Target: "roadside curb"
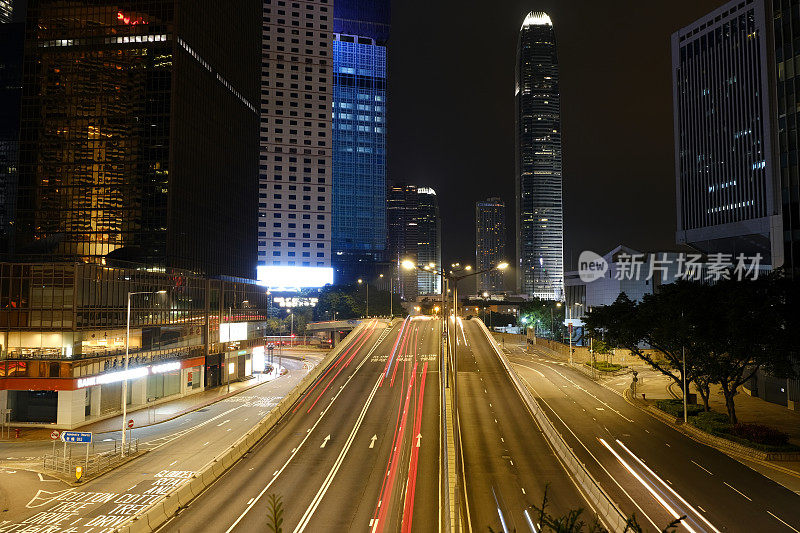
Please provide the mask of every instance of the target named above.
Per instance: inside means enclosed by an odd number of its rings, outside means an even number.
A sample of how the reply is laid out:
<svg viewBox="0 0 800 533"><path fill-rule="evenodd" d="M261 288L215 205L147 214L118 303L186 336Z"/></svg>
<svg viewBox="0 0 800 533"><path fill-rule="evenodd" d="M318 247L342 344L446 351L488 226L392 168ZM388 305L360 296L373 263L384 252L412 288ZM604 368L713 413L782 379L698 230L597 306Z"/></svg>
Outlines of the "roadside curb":
<svg viewBox="0 0 800 533"><path fill-rule="evenodd" d="M225 451L220 454L192 477L189 481L148 509L143 514L132 517L114 531L121 533L136 533L153 531L162 526L182 508L187 506L193 499L200 495L246 454L265 436L270 432L329 364L336 359L344 348L349 344L348 339L358 335L367 327L368 321L361 322L304 377L260 422L241 437Z"/></svg>
<svg viewBox="0 0 800 533"><path fill-rule="evenodd" d="M800 461L800 452L768 452L757 450L723 438L712 435L690 424L684 424L682 420L672 416L651 405L643 405L631 395L630 389L625 389L623 396L627 402L671 427L698 442L714 448L728 455L751 460L764 461ZM800 478L800 472L788 468L769 465L791 473Z"/></svg>

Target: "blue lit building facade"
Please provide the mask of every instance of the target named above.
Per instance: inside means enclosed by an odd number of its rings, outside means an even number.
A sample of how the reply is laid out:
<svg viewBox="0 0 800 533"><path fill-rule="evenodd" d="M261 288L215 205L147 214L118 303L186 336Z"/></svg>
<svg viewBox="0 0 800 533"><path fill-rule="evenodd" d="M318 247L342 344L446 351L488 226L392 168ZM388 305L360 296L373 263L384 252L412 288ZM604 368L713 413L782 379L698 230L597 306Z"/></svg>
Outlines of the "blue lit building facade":
<svg viewBox="0 0 800 533"><path fill-rule="evenodd" d="M333 78L333 107L332 111L333 147L333 263L336 283L350 283L361 277L371 278L379 273L386 249L386 122L387 88L387 42L389 34L389 2L371 2L342 1L334 3Z"/></svg>

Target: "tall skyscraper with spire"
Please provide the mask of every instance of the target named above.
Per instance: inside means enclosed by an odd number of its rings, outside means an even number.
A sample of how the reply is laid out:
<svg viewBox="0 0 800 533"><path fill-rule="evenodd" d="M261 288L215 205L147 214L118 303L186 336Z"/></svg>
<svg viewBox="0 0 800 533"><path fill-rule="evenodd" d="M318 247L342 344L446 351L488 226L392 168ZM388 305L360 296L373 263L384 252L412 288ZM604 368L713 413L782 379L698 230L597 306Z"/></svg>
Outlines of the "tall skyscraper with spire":
<svg viewBox="0 0 800 533"><path fill-rule="evenodd" d="M515 98L516 102L516 177L517 199L517 281L519 292L543 299L561 299L563 295L563 222L562 167L559 77L554 27L550 18L545 12L531 12L525 17L519 33L517 53Z"/></svg>

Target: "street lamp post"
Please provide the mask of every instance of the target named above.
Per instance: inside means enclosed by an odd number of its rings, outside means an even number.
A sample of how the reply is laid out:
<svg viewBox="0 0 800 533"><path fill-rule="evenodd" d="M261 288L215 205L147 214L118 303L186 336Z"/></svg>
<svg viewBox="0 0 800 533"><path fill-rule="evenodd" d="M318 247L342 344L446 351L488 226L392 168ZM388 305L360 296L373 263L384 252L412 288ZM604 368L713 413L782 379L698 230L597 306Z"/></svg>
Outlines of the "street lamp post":
<svg viewBox="0 0 800 533"><path fill-rule="evenodd" d="M166 294L167 290L161 290L157 291L127 292L127 311L126 326L125 359L122 386L122 396L121 400L122 408L122 420L121 457L125 456L125 447L127 424L127 376L129 364L130 319L131 317L131 298L133 295L146 294Z"/></svg>
<svg viewBox="0 0 800 533"><path fill-rule="evenodd" d="M291 324L290 322L290 347L293 347L293 319L294 315L290 310L289 312Z"/></svg>
<svg viewBox="0 0 800 533"><path fill-rule="evenodd" d="M359 277L358 282L359 286L360 285L364 282L366 289L366 316L368 319L369 315L369 286L368 282L366 283L361 279Z"/></svg>

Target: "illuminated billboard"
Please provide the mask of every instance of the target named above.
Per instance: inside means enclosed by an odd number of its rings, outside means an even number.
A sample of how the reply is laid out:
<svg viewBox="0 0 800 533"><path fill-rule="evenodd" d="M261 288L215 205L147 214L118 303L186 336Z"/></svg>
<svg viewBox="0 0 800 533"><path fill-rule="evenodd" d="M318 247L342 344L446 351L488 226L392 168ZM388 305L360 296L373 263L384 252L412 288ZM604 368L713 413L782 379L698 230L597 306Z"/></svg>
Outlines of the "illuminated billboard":
<svg viewBox="0 0 800 533"><path fill-rule="evenodd" d="M257 275L258 283L271 289L288 291L306 288L320 288L328 284L333 284L333 268L329 267L306 267L284 266L267 265L267 266L257 266Z"/></svg>
<svg viewBox="0 0 800 533"><path fill-rule="evenodd" d="M220 323L220 342L233 342L247 339L247 322L242 322L238 323Z"/></svg>

